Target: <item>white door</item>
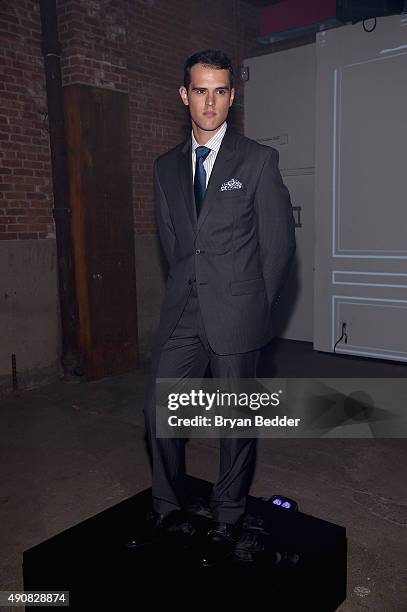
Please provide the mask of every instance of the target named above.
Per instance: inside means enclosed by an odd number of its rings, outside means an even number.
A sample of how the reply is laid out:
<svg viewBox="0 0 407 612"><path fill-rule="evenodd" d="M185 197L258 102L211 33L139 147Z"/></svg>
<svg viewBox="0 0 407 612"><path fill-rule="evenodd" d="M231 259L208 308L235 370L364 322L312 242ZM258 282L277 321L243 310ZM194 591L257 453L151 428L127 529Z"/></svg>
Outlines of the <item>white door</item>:
<svg viewBox="0 0 407 612"><path fill-rule="evenodd" d="M314 349L331 352L337 342L336 351L379 358L407 361L407 15L380 18L374 31L366 34L361 23L317 33L316 138L315 214ZM348 342L339 341L345 324Z"/></svg>

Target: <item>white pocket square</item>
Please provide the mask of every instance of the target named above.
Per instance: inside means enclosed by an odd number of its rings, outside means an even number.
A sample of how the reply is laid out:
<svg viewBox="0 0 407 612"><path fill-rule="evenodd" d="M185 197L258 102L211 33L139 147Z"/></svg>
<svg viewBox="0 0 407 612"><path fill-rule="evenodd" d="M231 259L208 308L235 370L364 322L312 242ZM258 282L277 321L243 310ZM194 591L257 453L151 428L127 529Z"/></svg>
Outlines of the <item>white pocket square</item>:
<svg viewBox="0 0 407 612"><path fill-rule="evenodd" d="M223 183L220 188L221 191L223 191L235 189L240 189L243 187L242 183L238 180L234 178L233 178L228 181Z"/></svg>

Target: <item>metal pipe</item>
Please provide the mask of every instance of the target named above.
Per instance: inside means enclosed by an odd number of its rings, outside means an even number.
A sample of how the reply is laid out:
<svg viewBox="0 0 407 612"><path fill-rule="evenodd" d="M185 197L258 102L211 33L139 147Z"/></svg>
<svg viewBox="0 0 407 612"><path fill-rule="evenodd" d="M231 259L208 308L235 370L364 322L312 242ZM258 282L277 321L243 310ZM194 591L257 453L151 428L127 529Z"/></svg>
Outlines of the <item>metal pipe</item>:
<svg viewBox="0 0 407 612"><path fill-rule="evenodd" d="M42 30L42 50L44 58L49 125L54 203L53 215L55 221L57 256L59 297L62 339L62 349L61 362L65 375L76 375L81 373L78 346L78 316L75 286L74 261L71 228L71 211L69 207L69 184L67 160L67 147L65 129L60 61L61 49L59 41L56 8L56 0L40 0L40 10Z"/></svg>

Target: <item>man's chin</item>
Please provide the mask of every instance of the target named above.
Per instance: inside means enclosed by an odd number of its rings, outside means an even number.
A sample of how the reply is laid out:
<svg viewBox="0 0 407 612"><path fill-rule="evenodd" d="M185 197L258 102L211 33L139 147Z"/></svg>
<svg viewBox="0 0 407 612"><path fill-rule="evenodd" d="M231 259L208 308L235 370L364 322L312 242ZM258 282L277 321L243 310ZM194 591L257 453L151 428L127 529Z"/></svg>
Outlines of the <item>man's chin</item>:
<svg viewBox="0 0 407 612"><path fill-rule="evenodd" d="M210 132L218 130L224 122L224 120L220 121L216 121L216 123L210 124L200 124L196 122L194 122L197 127L201 130Z"/></svg>

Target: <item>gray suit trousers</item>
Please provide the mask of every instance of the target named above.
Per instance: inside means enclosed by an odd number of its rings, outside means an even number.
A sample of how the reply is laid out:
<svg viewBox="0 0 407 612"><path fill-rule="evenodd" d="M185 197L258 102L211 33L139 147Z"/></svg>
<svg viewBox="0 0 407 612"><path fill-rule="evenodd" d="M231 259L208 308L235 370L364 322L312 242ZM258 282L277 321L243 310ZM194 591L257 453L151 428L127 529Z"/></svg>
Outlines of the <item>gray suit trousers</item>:
<svg viewBox="0 0 407 612"><path fill-rule="evenodd" d="M157 512L164 513L185 507L187 503L184 485L185 475L185 439L173 438L157 438L155 434L155 386L156 378L202 378L209 363L213 378L255 378L260 350L228 355L217 355L211 348L208 342L200 309L196 286L193 282L187 302L179 320L170 338L161 346L157 343L153 351L150 379L144 410L153 471L152 484L153 506ZM244 438L221 438L219 442L220 450L219 476L213 488L210 502L214 520L236 524L244 513L248 494L254 471L256 455L256 440Z"/></svg>

